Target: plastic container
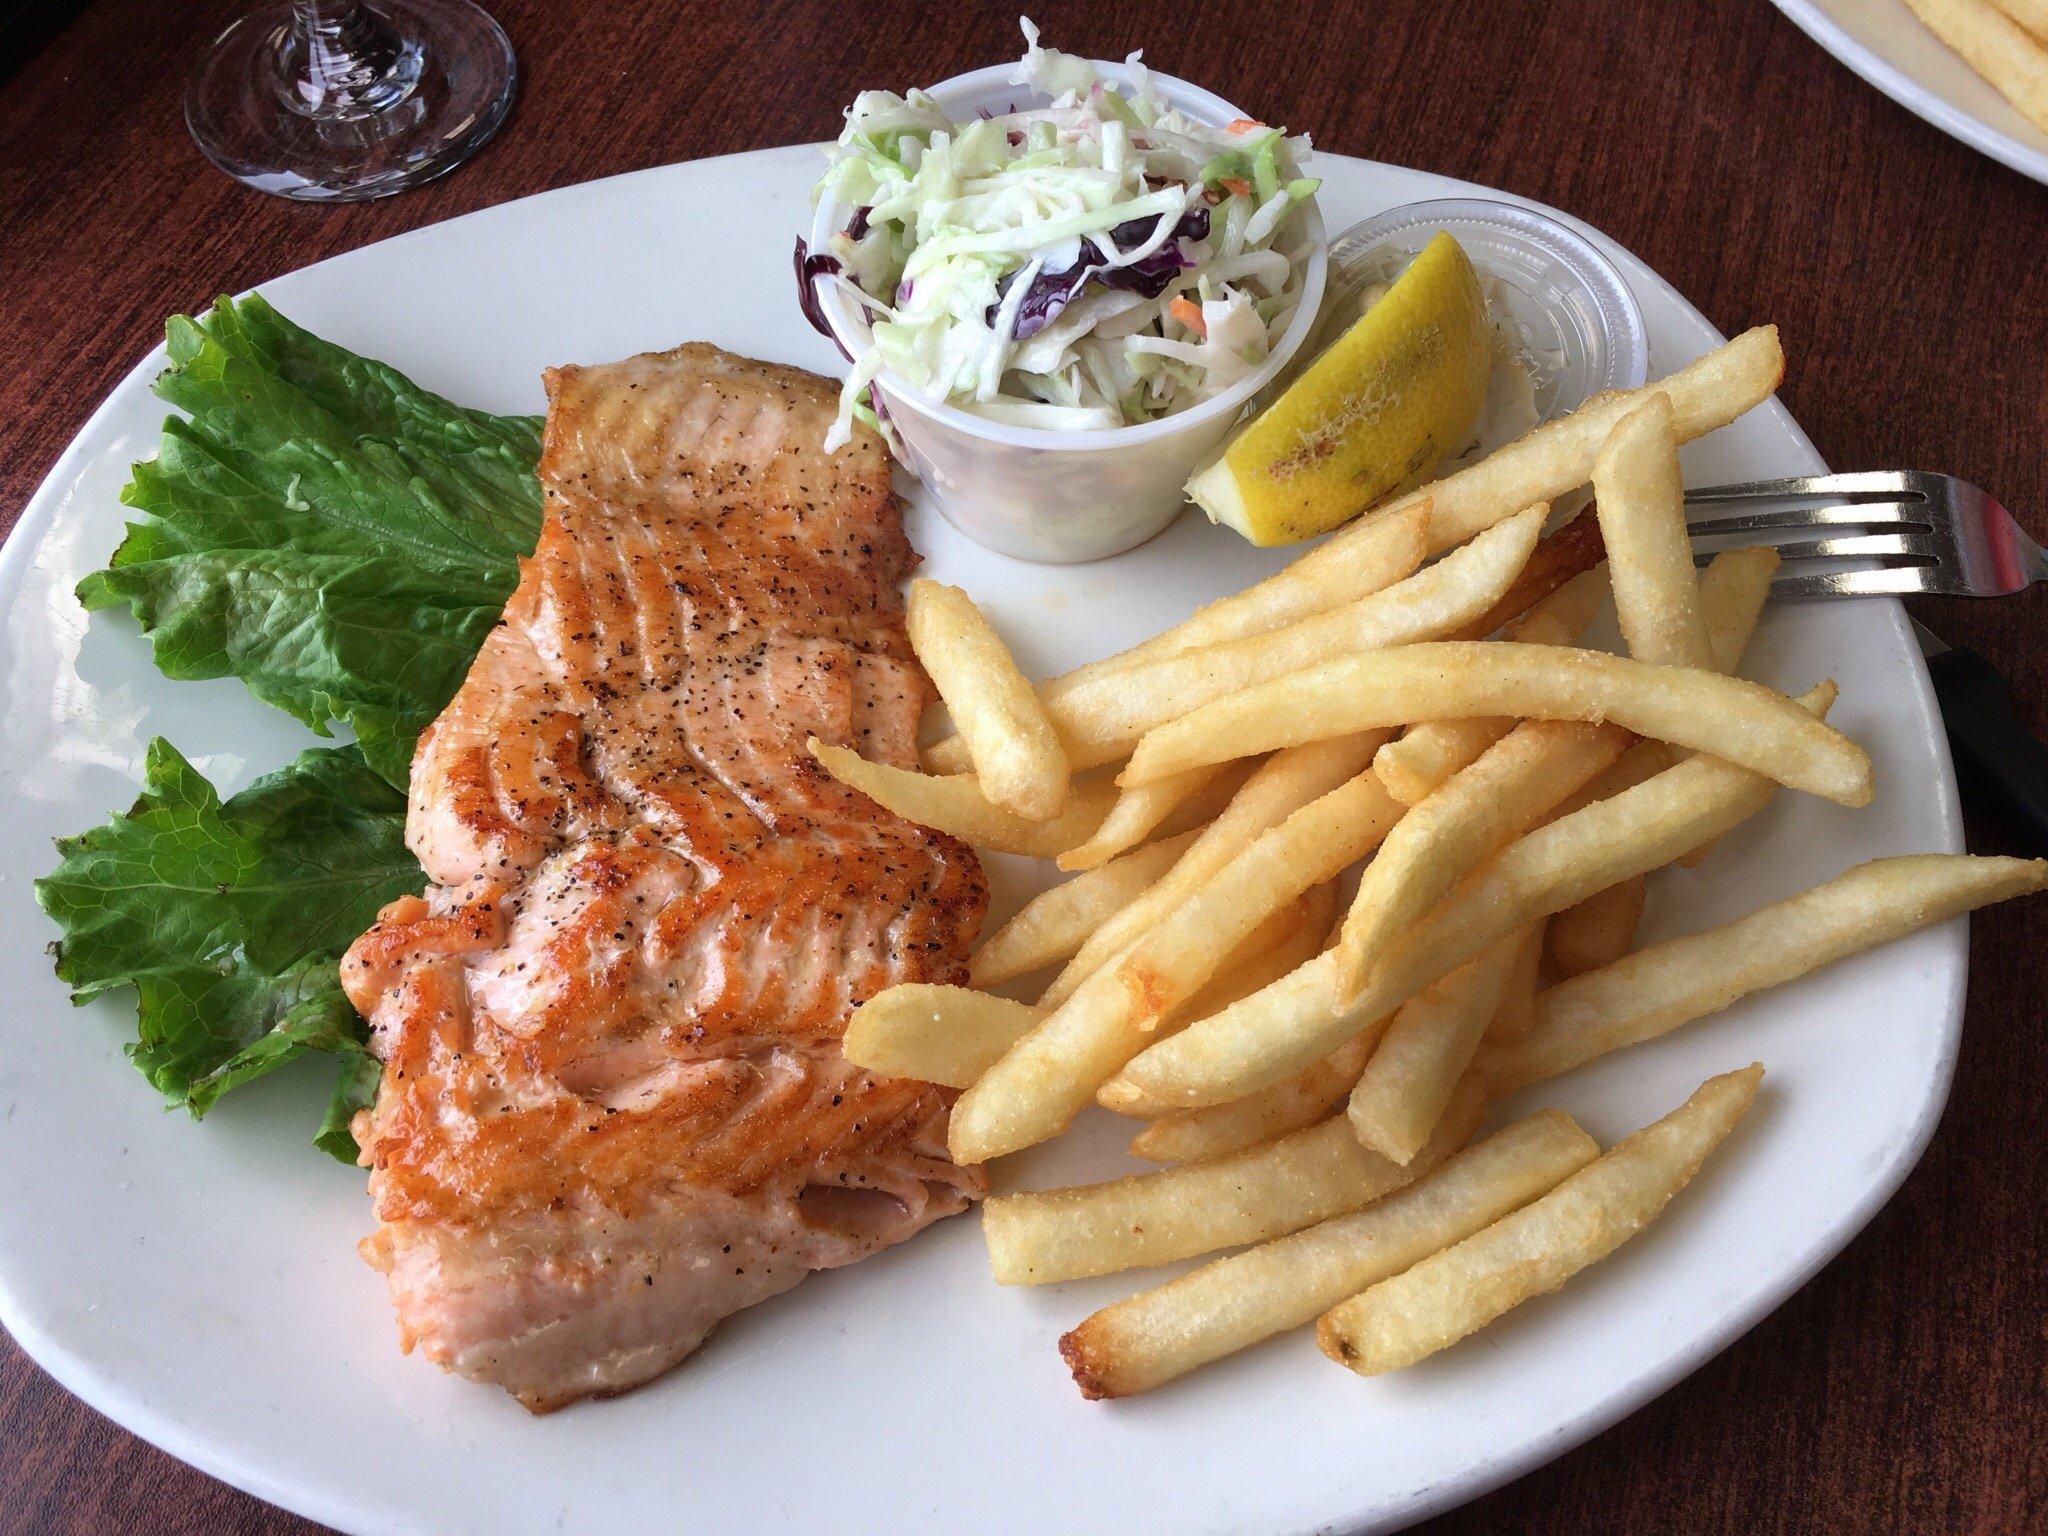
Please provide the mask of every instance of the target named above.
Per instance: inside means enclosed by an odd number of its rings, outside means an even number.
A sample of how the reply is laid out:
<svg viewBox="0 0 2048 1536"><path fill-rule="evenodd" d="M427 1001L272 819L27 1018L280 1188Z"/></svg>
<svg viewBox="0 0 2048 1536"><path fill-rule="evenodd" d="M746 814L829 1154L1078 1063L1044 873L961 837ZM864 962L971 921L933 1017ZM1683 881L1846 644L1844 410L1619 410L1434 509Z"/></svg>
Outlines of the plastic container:
<svg viewBox="0 0 2048 1536"><path fill-rule="evenodd" d="M1044 563L1075 563L1104 558L1139 545L1167 526L1185 505L1183 487L1190 474L1217 451L1249 403L1302 347L1320 311L1325 276L1324 227L1313 198L1301 209L1311 253L1304 266L1302 302L1264 365L1229 389L1187 410L1137 425L1096 431L1058 431L992 422L924 395L885 370L875 381L912 467L931 492L946 519L974 541L1007 556ZM1015 64L1001 64L957 76L930 88L930 95L955 122L1046 98L1009 80ZM1210 92L1154 70L1152 87L1169 104L1192 117L1221 126L1247 114ZM853 304L829 284L815 290L836 341L851 354L866 350L868 328ZM836 199L824 199L816 208L808 241L820 251L853 213ZM1092 61L1103 80L1128 86L1130 72L1120 64Z"/></svg>
<svg viewBox="0 0 2048 1536"><path fill-rule="evenodd" d="M1648 340L1640 308L1618 269L1586 239L1555 219L1516 204L1490 199L1453 197L1398 206L1345 230L1330 243L1328 284L1313 342L1299 357L1303 366L1357 317L1361 295L1374 283L1389 280L1439 231L1446 231L1462 246L1483 279L1491 279L1490 299L1497 312L1502 305L1526 342L1535 375L1535 403L1540 420L1569 413L1598 392L1642 386L1648 375Z"/></svg>

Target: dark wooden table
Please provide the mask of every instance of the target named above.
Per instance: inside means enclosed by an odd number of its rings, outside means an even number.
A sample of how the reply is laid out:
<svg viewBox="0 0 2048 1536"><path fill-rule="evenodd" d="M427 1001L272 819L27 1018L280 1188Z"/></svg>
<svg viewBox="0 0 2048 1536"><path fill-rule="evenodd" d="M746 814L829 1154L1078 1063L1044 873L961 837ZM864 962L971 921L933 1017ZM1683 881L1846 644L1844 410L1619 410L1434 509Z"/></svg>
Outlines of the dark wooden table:
<svg viewBox="0 0 2048 1536"><path fill-rule="evenodd" d="M2037 536L2048 529L2048 192L1928 128L1841 69L1761 0L1581 0L1570 6L1478 0L1331 0L1319 5L1040 4L1032 11L1061 47L1113 57L1142 44L1150 60L1313 134L1320 146L1471 179L1563 206L1632 247L1727 331L1775 319L1792 360L1784 398L1835 467L1946 467L1996 490ZM385 236L557 185L671 161L829 136L858 88L916 84L1015 54L1015 5L843 3L489 0L515 41L524 75L519 106L495 145L444 182L380 204L313 210L236 187L202 162L183 130L178 99L193 48L233 6L105 0L88 6L0 84L0 381L0 528L6 528L90 410L157 336L164 315ZM2041 1084L2048 1081L2048 905L2037 902L1977 916L1966 1044L1948 1111L1926 1159L1867 1232L1788 1304L1685 1384L1555 1464L1425 1527L1450 1533L2019 1532L2048 1524L2048 1300ZM73 1401L0 1335L0 1531L48 1536L307 1532L315 1529L171 1461ZM2048 726L2047 593L1997 604L1926 603L1919 616L2002 667L2036 727ZM1973 819L1972 847L2004 850L1999 828Z"/></svg>

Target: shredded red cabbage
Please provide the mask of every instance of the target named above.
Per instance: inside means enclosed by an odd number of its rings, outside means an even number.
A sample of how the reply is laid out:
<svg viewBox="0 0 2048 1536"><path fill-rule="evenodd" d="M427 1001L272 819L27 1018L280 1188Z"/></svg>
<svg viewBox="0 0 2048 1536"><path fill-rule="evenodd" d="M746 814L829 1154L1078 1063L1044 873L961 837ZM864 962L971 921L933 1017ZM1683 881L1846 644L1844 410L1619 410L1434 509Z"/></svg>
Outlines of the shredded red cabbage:
<svg viewBox="0 0 2048 1536"><path fill-rule="evenodd" d="M800 309L807 321L821 334L832 340L845 356L846 352L832 331L819 305L813 284L818 277L839 274L844 268L838 258L825 253L809 254L806 241L800 235L795 241L794 264Z"/></svg>
<svg viewBox="0 0 2048 1536"><path fill-rule="evenodd" d="M831 330L818 303L813 283L820 276L840 274L845 268L838 258L824 253L810 254L805 239L797 237L794 258L800 308L806 320L821 334L832 340L849 362L853 359ZM858 241L868 233L871 206L863 205L855 210L844 232L850 240Z"/></svg>
<svg viewBox="0 0 2048 1536"><path fill-rule="evenodd" d="M1160 248L1141 260L1123 266L1109 267L1096 246L1085 241L1074 264L1056 271L1042 271L1033 279L1018 308L1012 338L1021 342L1043 331L1093 280L1108 288L1137 292L1148 298L1157 298L1179 272L1193 268L1197 264L1178 249L1182 240L1199 241L1209 234L1210 216L1206 208L1184 214ZM1109 231L1110 242L1121 251L1132 250L1150 238L1157 228L1156 219L1142 218L1123 222ZM988 308L986 319L992 325L1018 274L1013 273L999 285L997 301Z"/></svg>

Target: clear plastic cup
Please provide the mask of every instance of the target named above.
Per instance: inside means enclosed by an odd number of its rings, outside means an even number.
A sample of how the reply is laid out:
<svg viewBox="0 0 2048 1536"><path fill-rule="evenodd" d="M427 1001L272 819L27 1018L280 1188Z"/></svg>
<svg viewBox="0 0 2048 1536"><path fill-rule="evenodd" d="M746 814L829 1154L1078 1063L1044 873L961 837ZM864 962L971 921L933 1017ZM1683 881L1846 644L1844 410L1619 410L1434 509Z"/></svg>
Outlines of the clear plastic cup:
<svg viewBox="0 0 2048 1536"><path fill-rule="evenodd" d="M1319 313L1326 270L1323 223L1312 198L1302 209L1309 248L1301 304L1264 365L1231 388L1189 409L1141 424L1104 430L1058 431L995 423L922 394L885 370L876 381L913 470L930 490L945 518L974 541L1007 556L1044 563L1079 563L1122 553L1159 533L1183 509L1185 480L1218 450L1249 404L1305 343ZM1040 94L1010 82L1015 64L1002 64L956 76L929 89L939 106L956 121L1045 100ZM1212 93L1160 72L1150 71L1152 86L1168 103L1192 117L1221 126L1247 114ZM835 287L821 283L815 290L836 342L851 355L866 349L867 322ZM816 208L808 243L819 251L851 218L853 209L827 197ZM1127 86L1130 73L1122 64L1092 61L1104 81Z"/></svg>
<svg viewBox="0 0 2048 1536"><path fill-rule="evenodd" d="M1456 238L1491 289L1490 300L1521 333L1533 363L1536 412L1544 421L1568 413L1601 391L1639 387L1647 380L1648 342L1640 308L1618 268L1583 237L1555 219L1516 204L1490 199L1453 197L1398 206L1345 230L1330 243L1330 274L1314 341L1301 355L1302 366L1357 317L1361 297L1372 285L1389 280L1441 230Z"/></svg>

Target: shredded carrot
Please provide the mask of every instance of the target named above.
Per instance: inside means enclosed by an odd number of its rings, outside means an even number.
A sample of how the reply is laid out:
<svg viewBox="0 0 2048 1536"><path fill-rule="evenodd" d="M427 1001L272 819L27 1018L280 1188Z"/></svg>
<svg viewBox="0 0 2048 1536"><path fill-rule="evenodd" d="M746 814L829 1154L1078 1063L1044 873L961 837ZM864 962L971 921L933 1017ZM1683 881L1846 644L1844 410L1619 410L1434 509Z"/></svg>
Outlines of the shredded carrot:
<svg viewBox="0 0 2048 1536"><path fill-rule="evenodd" d="M1241 117L1234 120L1227 125L1226 131L1234 135L1264 128L1268 126L1259 120Z"/></svg>
<svg viewBox="0 0 2048 1536"><path fill-rule="evenodd" d="M1242 178L1230 177L1218 178L1218 184L1233 194L1248 197L1252 194L1252 187L1250 183Z"/></svg>
<svg viewBox="0 0 2048 1536"><path fill-rule="evenodd" d="M1169 313L1185 327L1199 336L1206 336L1206 322L1200 307L1182 294L1173 298L1168 307Z"/></svg>

